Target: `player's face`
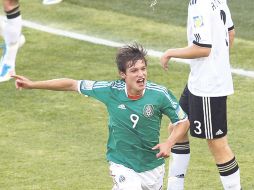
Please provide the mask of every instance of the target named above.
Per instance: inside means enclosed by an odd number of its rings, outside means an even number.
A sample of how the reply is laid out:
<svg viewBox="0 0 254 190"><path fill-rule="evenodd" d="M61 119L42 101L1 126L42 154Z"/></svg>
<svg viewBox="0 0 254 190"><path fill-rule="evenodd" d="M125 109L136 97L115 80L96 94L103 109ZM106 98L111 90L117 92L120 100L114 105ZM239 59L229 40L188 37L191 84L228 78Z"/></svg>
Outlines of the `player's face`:
<svg viewBox="0 0 254 190"><path fill-rule="evenodd" d="M139 60L132 66L127 68L125 73L121 72L120 74L123 79L125 80L127 88L127 91L129 95L142 95L143 91L145 88L147 77L147 67L144 61L143 60Z"/></svg>

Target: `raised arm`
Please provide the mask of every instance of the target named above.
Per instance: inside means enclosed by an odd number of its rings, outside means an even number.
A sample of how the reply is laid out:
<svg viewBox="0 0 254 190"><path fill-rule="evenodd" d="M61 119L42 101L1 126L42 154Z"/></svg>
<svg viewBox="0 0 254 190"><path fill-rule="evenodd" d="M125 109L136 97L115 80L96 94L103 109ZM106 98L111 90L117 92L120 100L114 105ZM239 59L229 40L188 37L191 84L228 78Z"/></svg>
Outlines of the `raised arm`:
<svg viewBox="0 0 254 190"><path fill-rule="evenodd" d="M193 44L193 45L186 47L183 48L169 49L162 55L161 59L161 63L162 67L166 70L168 69L168 61L172 58L173 58L192 59L204 57L208 57L211 51L211 48L207 47L203 47Z"/></svg>
<svg viewBox="0 0 254 190"><path fill-rule="evenodd" d="M16 88L19 89L41 89L59 91L78 91L78 81L76 80L64 78L60 79L47 80L43 81L32 81L23 76L16 75L12 76L12 77L16 79Z"/></svg>

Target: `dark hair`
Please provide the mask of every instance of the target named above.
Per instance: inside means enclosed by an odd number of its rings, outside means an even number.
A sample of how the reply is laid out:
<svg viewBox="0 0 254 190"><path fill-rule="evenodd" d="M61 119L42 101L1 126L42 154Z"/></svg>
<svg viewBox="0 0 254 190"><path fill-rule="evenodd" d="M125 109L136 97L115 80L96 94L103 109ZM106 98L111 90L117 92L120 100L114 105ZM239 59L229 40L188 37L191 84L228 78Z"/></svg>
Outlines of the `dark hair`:
<svg viewBox="0 0 254 190"><path fill-rule="evenodd" d="M146 63L144 64L147 65L147 61L145 57L146 57L147 53L145 49L139 44L135 43L133 44L124 46L118 49L118 51L116 57L116 61L118 69L120 72L124 72L125 74L127 67L132 67L138 60L142 60Z"/></svg>

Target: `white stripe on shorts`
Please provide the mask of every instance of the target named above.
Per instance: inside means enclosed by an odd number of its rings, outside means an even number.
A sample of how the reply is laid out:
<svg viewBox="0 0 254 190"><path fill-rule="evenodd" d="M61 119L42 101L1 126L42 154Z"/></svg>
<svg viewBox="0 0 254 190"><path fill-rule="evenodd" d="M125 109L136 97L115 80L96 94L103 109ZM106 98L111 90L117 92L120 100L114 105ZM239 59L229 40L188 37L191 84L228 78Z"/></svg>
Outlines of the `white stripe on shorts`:
<svg viewBox="0 0 254 190"><path fill-rule="evenodd" d="M210 101L210 97L202 97L203 107L204 122L205 132L206 139L213 139L212 127L211 116L211 110Z"/></svg>

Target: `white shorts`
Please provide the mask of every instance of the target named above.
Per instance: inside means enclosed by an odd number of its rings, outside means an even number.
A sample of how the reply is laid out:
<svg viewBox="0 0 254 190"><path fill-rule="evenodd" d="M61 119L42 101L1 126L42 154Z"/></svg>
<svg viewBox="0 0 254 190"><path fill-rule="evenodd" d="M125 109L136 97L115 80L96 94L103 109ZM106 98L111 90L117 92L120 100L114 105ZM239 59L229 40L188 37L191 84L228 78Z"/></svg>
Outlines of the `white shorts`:
<svg viewBox="0 0 254 190"><path fill-rule="evenodd" d="M163 184L163 180L165 172L165 166L164 164L154 169L147 171L139 173L138 173L133 170L126 167L122 165L111 162L109 162L110 166L109 168L110 170L110 174L113 179L114 185L112 189L113 190L162 190Z"/></svg>

